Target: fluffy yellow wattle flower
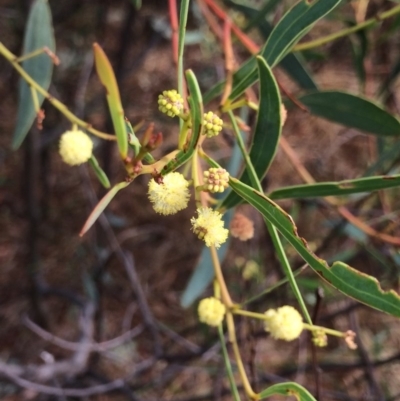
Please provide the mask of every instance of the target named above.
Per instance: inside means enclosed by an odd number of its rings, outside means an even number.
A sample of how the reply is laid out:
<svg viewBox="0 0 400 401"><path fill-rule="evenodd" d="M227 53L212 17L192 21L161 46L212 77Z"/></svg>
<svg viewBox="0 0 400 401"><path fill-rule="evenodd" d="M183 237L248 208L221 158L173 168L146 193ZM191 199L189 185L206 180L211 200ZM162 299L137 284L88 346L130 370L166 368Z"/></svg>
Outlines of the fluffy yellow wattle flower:
<svg viewBox="0 0 400 401"><path fill-rule="evenodd" d="M217 326L222 323L226 310L225 305L218 299L214 297L210 297L201 300L199 304L198 309L199 320L204 323L211 326Z"/></svg>
<svg viewBox="0 0 400 401"><path fill-rule="evenodd" d="M173 172L166 175L162 178L162 182L158 183L153 179L149 180L148 191L149 198L153 205L154 210L159 214L168 215L174 214L186 208L190 197L190 193L188 188L189 182L185 179L183 175L177 172Z"/></svg>
<svg viewBox="0 0 400 401"><path fill-rule="evenodd" d="M284 306L274 310L275 309L270 309L265 313L266 317L265 324L265 330L269 332L273 338L277 339L281 339L287 341L291 341L299 337L303 329L303 321L302 317L298 311L291 306Z"/></svg>
<svg viewBox="0 0 400 401"><path fill-rule="evenodd" d="M229 230L224 228L224 223L222 220L222 215L218 212L210 208L204 208L202 207L197 209L198 217L191 219L192 227L193 231L198 237L200 239L204 240L207 246L209 247L213 245L217 248L219 248L221 244L225 242L228 237Z"/></svg>
<svg viewBox="0 0 400 401"><path fill-rule="evenodd" d="M78 130L70 130L72 131L67 131L61 136L59 144L59 152L64 162L72 166L81 164L87 162L90 158L92 154L93 147L93 143L88 135L82 131Z"/></svg>

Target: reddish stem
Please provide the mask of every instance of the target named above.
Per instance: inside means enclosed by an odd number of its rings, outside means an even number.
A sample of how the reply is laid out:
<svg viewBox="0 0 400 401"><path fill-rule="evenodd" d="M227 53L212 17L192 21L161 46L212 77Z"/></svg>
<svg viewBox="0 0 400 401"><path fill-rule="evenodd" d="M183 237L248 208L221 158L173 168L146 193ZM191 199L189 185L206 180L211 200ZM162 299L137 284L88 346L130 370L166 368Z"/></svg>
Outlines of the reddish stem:
<svg viewBox="0 0 400 401"><path fill-rule="evenodd" d="M169 13L172 32L171 43L172 41L172 47L173 59L176 65L177 65L178 61L178 27L179 25L178 20L178 16L177 5L176 0L169 0Z"/></svg>
<svg viewBox="0 0 400 401"><path fill-rule="evenodd" d="M249 38L246 34L241 31L241 29L231 22L231 28L241 43L248 49L250 53L255 54L259 52L260 47ZM214 0L200 0L207 4L214 12L218 17L225 21L230 19L226 12L215 3Z"/></svg>

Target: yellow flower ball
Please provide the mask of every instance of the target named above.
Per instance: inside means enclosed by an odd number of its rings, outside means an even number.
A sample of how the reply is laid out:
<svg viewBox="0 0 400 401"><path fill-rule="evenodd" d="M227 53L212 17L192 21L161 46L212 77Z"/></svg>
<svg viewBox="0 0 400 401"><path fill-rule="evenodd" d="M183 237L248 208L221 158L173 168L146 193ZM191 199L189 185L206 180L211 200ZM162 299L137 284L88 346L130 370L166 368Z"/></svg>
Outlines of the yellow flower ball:
<svg viewBox="0 0 400 401"><path fill-rule="evenodd" d="M183 99L179 93L174 89L172 90L166 90L162 92L159 96L158 100L159 110L163 113L170 117L174 117L180 114L183 110Z"/></svg>
<svg viewBox="0 0 400 401"><path fill-rule="evenodd" d="M88 135L83 132L79 130L70 130L72 131L67 131L61 136L59 144L59 152L64 162L72 166L79 165L88 161L92 154L93 147L93 143Z"/></svg>
<svg viewBox="0 0 400 401"><path fill-rule="evenodd" d="M209 138L211 138L218 135L222 130L223 126L223 120L214 113L212 111L208 111L210 112L204 114L203 119L204 132L203 133Z"/></svg>
<svg viewBox="0 0 400 401"><path fill-rule="evenodd" d="M266 317L265 322L265 330L269 332L273 338L277 339L281 339L287 341L291 341L299 337L303 329L303 321L302 317L298 311L291 306L284 306L275 310L270 308L265 314Z"/></svg>
<svg viewBox="0 0 400 401"><path fill-rule="evenodd" d="M199 320L204 323L211 326L217 326L222 323L226 310L225 305L218 299L214 297L210 297L201 300L199 304L198 309Z"/></svg>
<svg viewBox="0 0 400 401"><path fill-rule="evenodd" d="M224 228L224 223L222 220L222 215L218 212L210 208L197 208L198 218L192 218L191 220L193 232L199 237L197 238L204 240L204 241L208 247L213 245L217 248L219 248L221 244L225 242L228 237L229 232L230 231Z"/></svg>
<svg viewBox="0 0 400 401"><path fill-rule="evenodd" d="M190 196L190 192L188 188L189 182L185 179L183 175L177 172L173 172L164 176L159 184L153 179L149 180L148 192L149 198L153 205L154 210L159 214L168 215L174 214L181 210L185 209L187 207Z"/></svg>

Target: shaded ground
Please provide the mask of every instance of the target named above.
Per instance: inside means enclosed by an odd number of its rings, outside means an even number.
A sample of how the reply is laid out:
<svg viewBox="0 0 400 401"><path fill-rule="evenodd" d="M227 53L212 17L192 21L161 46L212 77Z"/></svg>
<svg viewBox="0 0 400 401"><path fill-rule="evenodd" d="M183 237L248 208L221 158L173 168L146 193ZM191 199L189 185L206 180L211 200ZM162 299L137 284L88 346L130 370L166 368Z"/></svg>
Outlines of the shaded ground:
<svg viewBox="0 0 400 401"><path fill-rule="evenodd" d="M27 372L26 379L45 375L45 367L56 361L59 374L44 382L49 395L40 394L43 389L32 383L26 385L3 375L0 384L0 398L7 400L39 399L158 400L231 400L216 333L197 323L195 307L183 310L178 302L203 246L190 231L190 221L195 205L175 216L159 218L146 200L147 178L142 177L116 197L107 210L107 216L82 239L78 237L79 230L97 201L104 193L87 168L71 168L61 162L57 149L58 138L70 125L47 104L43 131L32 130L22 148L12 153L10 146L16 113L16 74L2 60L0 68L0 219L2 226L0 241L0 362L20 367L35 366L36 372ZM167 3L162 1L145 1L140 12L134 11L129 1L109 2L51 2L60 66L56 70L50 91L76 113L100 129L111 132L103 91L92 69L91 44L97 40L112 60L118 78L127 117L134 124L153 121L165 138L162 153L175 145L178 124L158 113L156 104L158 93L175 86L175 71L169 42L154 25L167 15ZM325 289L319 313L319 323L341 330L354 329L362 341L357 352L348 350L344 343L331 339L327 349L317 350L318 364L321 368L321 400L395 400L400 395L400 324L398 320L355 304L327 287L308 271L298 280L312 311L316 301L315 289L319 286ZM368 136L315 118L300 110L292 109L284 129L284 135L304 165L318 181L339 180L361 176L375 156L375 142ZM386 288L398 288L398 266L393 261L398 250L387 244L369 239L364 243L347 227L332 231L340 219L336 211L318 201L281 202L294 217L301 233L322 258L332 258L340 252L353 251L346 261L353 266L380 279ZM261 325L238 319L238 333L244 359L256 390L278 381L293 379L315 392L315 366L306 336L298 343L282 344L268 338ZM233 239L224 268L234 298L239 301L277 281L282 275L267 234L258 215L243 205L242 210L256 222L256 236L245 244ZM326 60L310 62L316 79L322 88L341 88L357 93L359 88L347 42L343 40L326 47ZM223 58L208 29L191 16L190 29L201 31L203 42L187 47L186 67L195 71L204 90L224 75ZM2 0L0 4L0 40L17 55L20 51L28 3ZM303 181L280 148L266 181L268 190ZM361 204L349 204L351 209L371 219L396 210L398 190L390 190ZM371 95L387 74L392 56L381 59L381 49L377 48L368 55L369 70L367 94ZM98 143L96 154L114 183L124 178L115 146ZM251 306L258 312L293 301L291 293L284 287ZM247 281L242 278L240 257L257 261L261 267L257 280ZM116 338L117 348L104 343L100 349L87 355L76 347L92 336L99 343ZM277 77L286 90L296 93L298 88L278 69ZM400 42L397 32L385 45L388 54L394 53ZM225 131L218 154L229 155L229 130ZM380 228L398 236L396 216ZM292 266L299 267L302 261L288 248ZM316 29L316 36L336 27L328 23ZM395 112L399 101L394 87L391 107ZM372 3L371 10L386 6L378 1ZM76 391L64 396L60 386ZM61 343L48 333L67 341ZM62 360L68 363L63 371ZM342 11L351 14L350 7Z"/></svg>

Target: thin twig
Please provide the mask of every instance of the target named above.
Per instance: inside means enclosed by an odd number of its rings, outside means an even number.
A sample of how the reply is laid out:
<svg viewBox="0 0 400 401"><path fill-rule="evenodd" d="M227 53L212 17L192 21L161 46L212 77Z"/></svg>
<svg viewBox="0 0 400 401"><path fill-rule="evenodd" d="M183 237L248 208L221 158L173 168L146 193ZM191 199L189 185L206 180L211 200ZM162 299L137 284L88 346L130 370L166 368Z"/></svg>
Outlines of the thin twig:
<svg viewBox="0 0 400 401"><path fill-rule="evenodd" d="M49 342L62 348L67 350L76 351L80 349L80 344L76 342L72 342L58 337L51 333L43 329L35 323L26 315L22 319L24 325L32 331L43 339ZM87 345L90 351L102 352L118 347L136 337L142 333L144 329L143 325L139 325L121 335L110 340L99 343L94 342Z"/></svg>
<svg viewBox="0 0 400 401"><path fill-rule="evenodd" d="M130 379L153 366L155 362L155 358L150 358L136 365L134 373L125 378L120 378L106 384L91 386L83 389L71 388L61 388L53 387L33 382L20 377L12 366L0 362L0 375L5 376L21 387L46 394L58 396L83 397L87 397L92 395L101 394L123 388L126 384L126 380Z"/></svg>

